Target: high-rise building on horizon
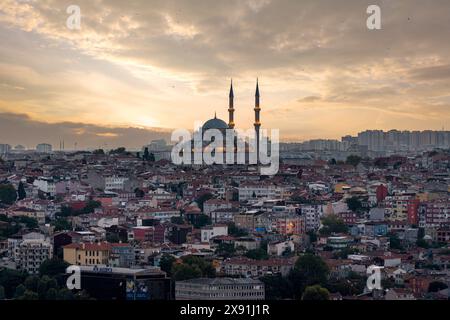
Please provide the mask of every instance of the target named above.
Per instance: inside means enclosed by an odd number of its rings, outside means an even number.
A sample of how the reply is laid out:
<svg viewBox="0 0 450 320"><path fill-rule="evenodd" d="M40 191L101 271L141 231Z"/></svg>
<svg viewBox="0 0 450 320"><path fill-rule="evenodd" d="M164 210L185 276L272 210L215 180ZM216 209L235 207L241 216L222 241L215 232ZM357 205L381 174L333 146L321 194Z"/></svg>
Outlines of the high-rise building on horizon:
<svg viewBox="0 0 450 320"><path fill-rule="evenodd" d="M47 143L41 143L36 146L36 152L43 153L48 153L52 152L52 145Z"/></svg>

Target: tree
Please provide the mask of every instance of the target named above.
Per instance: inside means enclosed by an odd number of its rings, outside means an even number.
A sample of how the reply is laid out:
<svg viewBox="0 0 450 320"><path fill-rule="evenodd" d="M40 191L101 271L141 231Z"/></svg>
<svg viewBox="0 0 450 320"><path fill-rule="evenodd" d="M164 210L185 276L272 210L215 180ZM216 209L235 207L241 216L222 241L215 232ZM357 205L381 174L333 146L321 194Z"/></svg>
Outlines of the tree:
<svg viewBox="0 0 450 320"><path fill-rule="evenodd" d="M180 264L174 263L171 272L174 279L177 280L185 280L194 278L205 277L215 277L215 269L210 262L208 262L200 257L190 255L182 257L182 263Z"/></svg>
<svg viewBox="0 0 450 320"><path fill-rule="evenodd" d="M39 298L38 294L30 290L26 290L22 295L17 298L19 300L38 300Z"/></svg>
<svg viewBox="0 0 450 320"><path fill-rule="evenodd" d="M353 254L359 253L357 249L349 248L344 248L340 250L333 253L333 259L347 259L348 255Z"/></svg>
<svg viewBox="0 0 450 320"><path fill-rule="evenodd" d="M51 277L59 275L64 274L66 270L69 265L66 261L55 258L51 258L53 259L48 259L44 261L41 265L39 269L39 274L42 276L46 275Z"/></svg>
<svg viewBox="0 0 450 320"><path fill-rule="evenodd" d="M5 289L1 284L0 287L0 300L2 300L6 299L6 296Z"/></svg>
<svg viewBox="0 0 450 320"><path fill-rule="evenodd" d="M27 277L24 283L25 286L27 290L36 291L38 286L39 278L40 277L34 276L31 276Z"/></svg>
<svg viewBox="0 0 450 320"><path fill-rule="evenodd" d="M110 151L109 153L112 154L125 154L126 152L126 148L124 147L119 147L119 148L111 150Z"/></svg>
<svg viewBox="0 0 450 320"><path fill-rule="evenodd" d="M54 229L55 231L70 230L72 229L72 224L67 219L63 218L57 218L56 220L51 223L54 225L55 229Z"/></svg>
<svg viewBox="0 0 450 320"><path fill-rule="evenodd" d="M96 155L104 155L105 153L103 149L97 149L93 151L93 154Z"/></svg>
<svg viewBox="0 0 450 320"><path fill-rule="evenodd" d="M316 232L313 231L315 230L311 230L307 232L307 234L309 237L310 242L313 243L317 242L317 236Z"/></svg>
<svg viewBox="0 0 450 320"><path fill-rule="evenodd" d="M228 224L228 233L233 236L238 237L247 236L248 234L248 232L244 229L237 227L234 222L232 222Z"/></svg>
<svg viewBox="0 0 450 320"><path fill-rule="evenodd" d="M14 295L16 288L20 285L25 281L27 275L23 272L20 272L15 270L7 269L2 269L4 270L0 270L0 285L4 287L5 293L6 298L12 298Z"/></svg>
<svg viewBox="0 0 450 320"><path fill-rule="evenodd" d="M200 214L196 219L193 224L194 227L198 229L210 224L211 224L211 220L210 217L204 214Z"/></svg>
<svg viewBox="0 0 450 320"><path fill-rule="evenodd" d="M362 293L366 285L366 278L355 273L350 272L347 278L343 279L331 279L327 281L326 288L328 291L335 293L337 292L344 296L353 296ZM383 288L387 288L383 285L382 286Z"/></svg>
<svg viewBox="0 0 450 320"><path fill-rule="evenodd" d="M90 200L85 206L82 210L83 215L84 214L93 213L95 209L101 207L101 202L99 201Z"/></svg>
<svg viewBox="0 0 450 320"><path fill-rule="evenodd" d="M76 301L77 300L96 300L92 298L91 298L86 290L82 290L78 292L77 292L74 297Z"/></svg>
<svg viewBox="0 0 450 320"><path fill-rule="evenodd" d="M117 233L113 233L109 232L111 233L107 233L106 237L106 241L110 243L119 243L121 241L120 237Z"/></svg>
<svg viewBox="0 0 450 320"><path fill-rule="evenodd" d="M346 164L352 165L356 167L360 162L361 162L362 158L356 155L349 155L346 160Z"/></svg>
<svg viewBox="0 0 450 320"><path fill-rule="evenodd" d="M0 203L4 203L8 205L10 205L14 203L16 201L17 197L17 193L13 185L11 184L4 184L0 185Z"/></svg>
<svg viewBox="0 0 450 320"><path fill-rule="evenodd" d="M269 258L267 251L261 248L257 248L259 249L253 249L246 252L245 256L251 259L258 260L265 260Z"/></svg>
<svg viewBox="0 0 450 320"><path fill-rule="evenodd" d="M321 257L315 255L309 254L305 254L298 258L295 264L294 270L304 275L307 280L308 280L308 284L321 284L325 283L328 277L329 271L327 264L323 261Z"/></svg>
<svg viewBox="0 0 450 320"><path fill-rule="evenodd" d="M220 243L216 251L216 254L225 258L226 258L230 257L234 255L236 250L234 244L230 243Z"/></svg>
<svg viewBox="0 0 450 320"><path fill-rule="evenodd" d="M171 217L171 223L176 224L184 224L184 220L183 217L179 216L173 216L175 217Z"/></svg>
<svg viewBox="0 0 450 320"><path fill-rule="evenodd" d="M61 212L56 214L58 216L62 217L66 217L70 216L75 215L74 211L71 207L62 205L64 206L61 206Z"/></svg>
<svg viewBox="0 0 450 320"><path fill-rule="evenodd" d="M140 188L136 188L134 191L136 198L143 198L145 196L145 192L141 189Z"/></svg>
<svg viewBox="0 0 450 320"><path fill-rule="evenodd" d="M20 284L16 287L14 295L15 298L19 298L19 297L23 296L26 290L26 287L22 284Z"/></svg>
<svg viewBox="0 0 450 320"><path fill-rule="evenodd" d="M153 153L151 153L150 152L148 161L151 162L155 162L155 157Z"/></svg>
<svg viewBox="0 0 450 320"><path fill-rule="evenodd" d="M316 285L312 286L307 286L302 296L302 300L329 300L329 291L325 288L324 288L319 285Z"/></svg>
<svg viewBox="0 0 450 320"><path fill-rule="evenodd" d="M333 233L346 233L348 232L348 228L345 224L342 219L335 215L327 215L322 221L323 227L319 230L320 234L325 235L329 235Z"/></svg>
<svg viewBox="0 0 450 320"><path fill-rule="evenodd" d="M159 265L160 265L161 270L165 272L170 276L171 274L173 263L177 260L171 255L167 254L163 254L163 256L161 257Z"/></svg>
<svg viewBox="0 0 450 320"><path fill-rule="evenodd" d="M58 293L57 289L53 288L50 288L47 292L45 298L47 300L56 300L58 295Z"/></svg>
<svg viewBox="0 0 450 320"><path fill-rule="evenodd" d="M214 197L213 194L209 193L204 193L206 194L203 194L195 200L198 205L198 206L201 210L203 213L203 206L206 201L213 198Z"/></svg>
<svg viewBox="0 0 450 320"><path fill-rule="evenodd" d="M289 289L289 284L286 279L279 274L274 275L268 275L259 279L265 284L265 296L267 300L274 300L291 298L292 293Z"/></svg>
<svg viewBox="0 0 450 320"><path fill-rule="evenodd" d="M38 226L38 222L35 218L24 216L21 216L17 217L17 222L24 224L28 229L36 229Z"/></svg>
<svg viewBox="0 0 450 320"><path fill-rule="evenodd" d="M418 239L416 242L416 245L419 247L424 248L426 249L430 247L428 243L425 239L421 238L422 239Z"/></svg>
<svg viewBox="0 0 450 320"><path fill-rule="evenodd" d="M437 292L448 288L447 284L444 283L439 281L434 281L430 283L428 288L428 292Z"/></svg>
<svg viewBox="0 0 450 320"><path fill-rule="evenodd" d="M201 277L202 275L201 271L198 266L194 265L179 264L175 264L172 269L172 273L173 277L176 281L187 280Z"/></svg>
<svg viewBox="0 0 450 320"><path fill-rule="evenodd" d="M289 281L291 284L294 297L299 298L301 297L303 292L306 287L318 284L321 285L325 285L328 278L329 273L329 269L326 263L322 259L321 257L309 253L303 255L297 259L294 268L289 275Z"/></svg>
<svg viewBox="0 0 450 320"><path fill-rule="evenodd" d="M63 288L59 290L58 289L57 300L73 300L74 298L74 296L72 292L66 288Z"/></svg>
<svg viewBox="0 0 450 320"><path fill-rule="evenodd" d="M356 197L351 197L346 200L346 203L349 209L354 212L357 212L362 209L362 204L360 200Z"/></svg>
<svg viewBox="0 0 450 320"><path fill-rule="evenodd" d="M18 192L17 190L18 196L18 200L21 200L26 198L26 193L25 188L23 182L20 182L18 186Z"/></svg>
<svg viewBox="0 0 450 320"><path fill-rule="evenodd" d="M210 262L206 261L204 258L190 255L186 256L185 255L182 259L183 263L191 265L197 265L200 269L202 273L202 276L207 277L215 277L215 269Z"/></svg>
<svg viewBox="0 0 450 320"><path fill-rule="evenodd" d="M149 151L148 147L145 147L143 156L143 160L148 161L149 159Z"/></svg>
<svg viewBox="0 0 450 320"><path fill-rule="evenodd" d="M391 249L403 250L403 247L400 240L396 234L392 233L390 233L389 235L388 233L389 239L389 244Z"/></svg>

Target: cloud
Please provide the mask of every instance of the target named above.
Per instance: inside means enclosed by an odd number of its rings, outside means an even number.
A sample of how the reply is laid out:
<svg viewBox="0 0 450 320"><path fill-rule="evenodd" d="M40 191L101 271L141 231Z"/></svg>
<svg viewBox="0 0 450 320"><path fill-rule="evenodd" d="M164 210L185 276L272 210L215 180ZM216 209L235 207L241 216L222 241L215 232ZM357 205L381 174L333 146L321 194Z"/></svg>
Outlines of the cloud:
<svg viewBox="0 0 450 320"><path fill-rule="evenodd" d="M80 31L70 30L65 27L67 5L74 4L68 0L15 1L5 0L0 3L0 62L0 111L23 113L37 119L54 122L61 121L95 123L101 126L130 126L191 127L195 120L204 121L217 111L226 118L227 90L229 78L234 77L237 126L247 127L252 123L254 80L259 75L262 98L262 121L265 126L283 128L298 139L311 135L336 137L361 128L354 123L386 129L390 126L401 125L407 128L427 127L436 129L438 122L449 121L447 83L450 73L450 42L446 41L450 30L450 2L446 0L428 2L413 0L405 2L381 0L382 30L371 31L366 28L366 7L374 2L370 0L331 1L327 0L270 0L190 1L166 0L137 1L103 0L77 0L82 15ZM310 117L307 131L291 123L304 123L306 117ZM331 109L335 122L327 121Z"/></svg>
<svg viewBox="0 0 450 320"><path fill-rule="evenodd" d="M309 103L318 101L322 98L318 96L308 96L298 100L298 102L305 102Z"/></svg>
<svg viewBox="0 0 450 320"><path fill-rule="evenodd" d="M0 143L8 143L14 146L18 144L26 145L29 148L33 148L39 143L51 143L55 149L59 147L60 141L64 141L65 149L73 149L76 142L78 149L105 148L111 148L124 146L130 149L140 149L143 145L147 144L154 139L170 139L170 132L166 130L146 128L126 127L104 127L85 123L67 122L48 123L40 121L36 121L27 116L22 114L0 113L0 135L1 139Z"/></svg>
<svg viewBox="0 0 450 320"><path fill-rule="evenodd" d="M412 79L417 80L425 81L432 80L446 80L450 79L450 64L446 65L442 65L422 68L414 69L410 71L410 75Z"/></svg>

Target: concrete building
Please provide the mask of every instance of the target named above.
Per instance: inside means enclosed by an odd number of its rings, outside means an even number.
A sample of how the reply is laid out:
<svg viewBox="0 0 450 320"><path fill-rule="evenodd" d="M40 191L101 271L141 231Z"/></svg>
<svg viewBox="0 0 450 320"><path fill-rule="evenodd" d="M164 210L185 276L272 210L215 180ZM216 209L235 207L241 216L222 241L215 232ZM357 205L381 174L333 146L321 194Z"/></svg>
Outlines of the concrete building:
<svg viewBox="0 0 450 320"><path fill-rule="evenodd" d="M201 241L204 242L209 242L213 237L220 236L224 236L228 235L228 226L226 225L216 225L212 226L209 226L201 229Z"/></svg>
<svg viewBox="0 0 450 320"><path fill-rule="evenodd" d="M265 300L265 290L264 283L259 280L240 278L198 278L184 281L176 281L175 286L175 299L178 300Z"/></svg>
<svg viewBox="0 0 450 320"><path fill-rule="evenodd" d="M305 227L306 231L308 231L312 230L317 231L320 227L320 217L323 215L322 206L318 205L302 205L301 208L301 213L305 218Z"/></svg>
<svg viewBox="0 0 450 320"><path fill-rule="evenodd" d="M203 205L203 213L211 216L211 212L215 211L219 209L230 209L232 208L232 204L231 202L219 199L211 199L206 201L205 201Z"/></svg>
<svg viewBox="0 0 450 320"><path fill-rule="evenodd" d="M53 247L49 239L46 239L45 236L37 233L31 233L23 236L23 240L16 246L15 260L18 270L25 271L31 274L38 274L41 264L46 260L52 258L53 254Z"/></svg>
<svg viewBox="0 0 450 320"><path fill-rule="evenodd" d="M113 244L105 242L101 243L74 243L67 245L63 247L63 254L64 260L70 264L75 265L110 265L110 258Z"/></svg>
<svg viewBox="0 0 450 320"><path fill-rule="evenodd" d="M31 218L36 219L39 225L40 224L41 225L45 223L45 212L43 211L32 209L30 208L20 207L13 210L9 211L8 215L11 217L15 217L24 216Z"/></svg>
<svg viewBox="0 0 450 320"><path fill-rule="evenodd" d="M8 144L0 144L0 156L5 155L7 155L11 150L11 146Z"/></svg>
<svg viewBox="0 0 450 320"><path fill-rule="evenodd" d="M128 178L123 176L118 176L114 175L112 176L108 176L104 178L105 182L105 191L116 190L125 190L125 183L129 180Z"/></svg>
<svg viewBox="0 0 450 320"><path fill-rule="evenodd" d="M295 249L294 242L289 240L290 241L279 241L271 243L268 244L267 249L267 253L270 255L274 255L279 256L283 255L286 251L290 252L294 252Z"/></svg>
<svg viewBox="0 0 450 320"><path fill-rule="evenodd" d="M287 276L294 266L296 258L271 258L267 260L256 260L244 257L233 257L228 259L223 262L221 267L223 272L228 276L236 277L234 276L247 277L245 278L252 277L256 278L262 276L279 274L282 276Z"/></svg>
<svg viewBox="0 0 450 320"><path fill-rule="evenodd" d="M347 248L352 241L352 239L346 236L332 236L327 238L327 245L333 248L334 249L338 250L342 249Z"/></svg>
<svg viewBox="0 0 450 320"><path fill-rule="evenodd" d="M284 188L270 184L265 185L263 184L245 184L238 188L238 195L239 201L245 201L252 200L260 198L267 199L281 199L283 196Z"/></svg>
<svg viewBox="0 0 450 320"><path fill-rule="evenodd" d="M99 300L173 300L173 292L171 282L164 272L157 267L150 267L137 269L109 267L103 266L81 266L81 288L87 291L90 296Z"/></svg>
<svg viewBox="0 0 450 320"><path fill-rule="evenodd" d="M39 177L38 179L34 180L33 185L38 188L38 190L51 196L54 196L56 193L56 184L53 178L45 177Z"/></svg>
<svg viewBox="0 0 450 320"><path fill-rule="evenodd" d="M51 153L52 151L52 145L47 143L41 143L36 146L36 152L41 153Z"/></svg>

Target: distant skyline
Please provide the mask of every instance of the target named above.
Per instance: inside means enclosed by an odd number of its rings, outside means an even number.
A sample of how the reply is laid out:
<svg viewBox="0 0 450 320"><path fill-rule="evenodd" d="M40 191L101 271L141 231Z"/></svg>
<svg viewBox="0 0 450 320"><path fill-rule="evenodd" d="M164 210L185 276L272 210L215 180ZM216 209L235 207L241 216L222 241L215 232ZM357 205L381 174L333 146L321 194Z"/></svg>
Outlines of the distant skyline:
<svg viewBox="0 0 450 320"><path fill-rule="evenodd" d="M45 143L51 144L54 151L63 149L67 151L76 150L92 150L100 148L108 150L119 147L124 147L130 150L141 150L143 146L147 145L153 140L164 139L169 144L171 144L170 140L171 130L159 129L148 129L125 127L108 128L94 125L90 125L79 123L55 123L53 124L41 123L31 120L24 115L0 114L0 122L3 126L5 133L2 137L0 144L9 144L12 149L16 146L22 146L29 150L35 149L38 144ZM379 131L379 129L361 131L354 134L344 134L338 138L319 138L300 140L284 140L279 142L284 143L294 143L311 142L316 140L336 141L340 141L350 136L356 139L359 134L364 132ZM441 137L447 144L450 136L450 131L432 130L434 132L445 132L447 138ZM402 131L394 128L382 131L387 134L390 131L408 132L412 133L418 131L404 130ZM78 134L73 134L74 127L78 130ZM424 133L431 130L419 130L418 132ZM29 141L29 144L25 144L20 141ZM130 138L133 142L129 143Z"/></svg>
<svg viewBox="0 0 450 320"><path fill-rule="evenodd" d="M227 121L227 110L229 82L233 77L236 128L252 128L254 88L256 77L260 79L262 128L279 128L282 141L301 141L320 138L335 139L369 129L440 130L450 123L450 41L449 1L376 1L382 12L382 30L366 29L367 7L374 1L358 0L335 1L325 0L262 0L194 1L158 0L145 1L83 0L76 1L81 9L81 30L69 30L66 26L66 8L73 3L65 0L18 1L3 0L0 7L0 143L21 144L32 147L41 142L49 142L56 148L61 140L65 140L66 149L76 142L79 149L125 146L137 148L153 139L167 136L172 128L192 129L195 120L204 121L215 115Z"/></svg>

